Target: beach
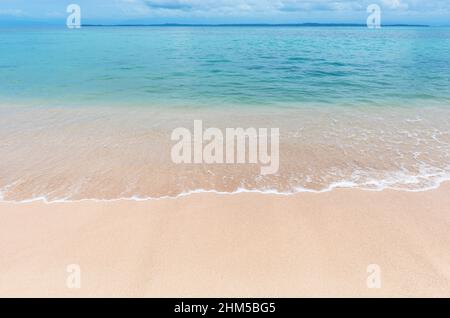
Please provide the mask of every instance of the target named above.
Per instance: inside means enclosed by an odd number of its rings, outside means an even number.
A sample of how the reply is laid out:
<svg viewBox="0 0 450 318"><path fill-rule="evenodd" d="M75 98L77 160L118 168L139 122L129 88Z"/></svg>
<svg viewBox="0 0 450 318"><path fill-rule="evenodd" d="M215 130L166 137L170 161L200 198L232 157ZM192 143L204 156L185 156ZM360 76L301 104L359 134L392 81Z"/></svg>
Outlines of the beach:
<svg viewBox="0 0 450 318"><path fill-rule="evenodd" d="M450 297L450 255L448 251L450 240L449 224L450 184L443 184L439 189L421 192L412 192L388 190L378 192L353 189L342 189L324 193L302 193L288 196L250 193L227 195L205 193L170 199L139 201L120 200L107 202L91 201L64 203L0 203L0 297L11 297L237 297ZM67 288L67 269L73 263L80 267L81 288ZM381 288L368 288L369 265L379 265Z"/></svg>
<svg viewBox="0 0 450 318"><path fill-rule="evenodd" d="M450 29L445 27L384 27L380 29L336 26L134 26L86 27L70 30L63 26L51 25L40 28L0 28L0 277L0 297L264 297L450 297L450 61Z"/></svg>

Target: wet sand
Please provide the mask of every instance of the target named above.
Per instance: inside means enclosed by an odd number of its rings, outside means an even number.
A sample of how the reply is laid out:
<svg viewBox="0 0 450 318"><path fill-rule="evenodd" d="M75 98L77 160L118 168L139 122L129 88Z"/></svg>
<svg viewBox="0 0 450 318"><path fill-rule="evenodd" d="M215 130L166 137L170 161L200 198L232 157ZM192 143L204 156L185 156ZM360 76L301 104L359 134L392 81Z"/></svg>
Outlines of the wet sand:
<svg viewBox="0 0 450 318"><path fill-rule="evenodd" d="M387 297L391 296L412 297L450 297L450 185L446 184L435 190L417 193L386 190L379 192L345 189L320 194L306 193L288 196L253 194L222 195L212 194L198 194L180 198L138 202L134 201L58 203L47 204L40 202L16 204L0 202L0 296L65 297L99 296L114 297L316 297ZM76 263L81 269L81 289L67 288L67 267ZM377 264L380 269L381 289L368 289L367 280L370 275L367 271L369 264Z"/></svg>
<svg viewBox="0 0 450 318"><path fill-rule="evenodd" d="M407 108L397 107L309 107L246 109L239 110L239 116L228 108L208 110L200 108L194 111L168 107L89 107L73 108L10 106L0 104L0 201L24 201L43 196L50 201L64 200L134 198L152 198L171 197L204 189L228 193L243 189L283 193L294 193L305 190L321 191L341 186L374 189L394 188L399 190L410 189L431 189L444 180L450 180L450 107ZM192 132L195 120L202 120L204 129L215 127L223 133L229 128L253 128L280 129L279 171L271 175L261 176L262 164L176 164L171 155L173 148L178 142L170 140L174 129L183 127ZM203 142L204 150L209 142ZM262 162L259 154L256 161ZM246 148L251 149L248 142Z"/></svg>

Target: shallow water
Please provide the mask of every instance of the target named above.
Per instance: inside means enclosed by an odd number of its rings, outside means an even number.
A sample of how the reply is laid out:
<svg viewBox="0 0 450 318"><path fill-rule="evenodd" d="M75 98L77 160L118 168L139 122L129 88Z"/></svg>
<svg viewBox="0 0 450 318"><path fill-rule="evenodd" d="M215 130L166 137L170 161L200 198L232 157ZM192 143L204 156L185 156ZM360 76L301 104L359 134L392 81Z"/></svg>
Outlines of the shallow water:
<svg viewBox="0 0 450 318"><path fill-rule="evenodd" d="M450 177L450 28L389 28L370 30L363 28L163 27L142 28L85 28L74 31L62 29L0 29L0 176L0 199L21 201L36 198L67 200L165 197L203 190L220 192L253 191L292 193L303 191L326 191L338 187L359 187L372 190L388 188L417 191L433 188ZM203 120L205 127L229 128L280 128L280 169L278 174L262 177L258 165L175 165L170 158L172 130L178 127L192 128L195 119Z"/></svg>
<svg viewBox="0 0 450 318"><path fill-rule="evenodd" d="M62 28L44 28L0 29L0 94L1 98L41 100L62 106L83 104L114 103L127 107L133 104L146 105L203 105L207 107L230 105L295 104L301 107L303 103L342 104L375 104L380 105L407 104L413 101L448 101L450 97L450 65L449 61L450 43L450 28L386 28L375 30L353 27L318 28L304 27L144 27L101 28L92 27L79 30L70 30Z"/></svg>

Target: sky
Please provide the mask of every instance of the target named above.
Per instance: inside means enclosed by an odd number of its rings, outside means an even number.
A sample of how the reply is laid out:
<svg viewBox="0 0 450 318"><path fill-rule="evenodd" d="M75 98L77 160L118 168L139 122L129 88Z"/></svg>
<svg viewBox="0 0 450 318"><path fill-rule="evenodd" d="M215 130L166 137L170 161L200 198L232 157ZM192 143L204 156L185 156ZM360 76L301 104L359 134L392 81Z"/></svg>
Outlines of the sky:
<svg viewBox="0 0 450 318"><path fill-rule="evenodd" d="M210 24L233 23L306 23L310 22L329 23L365 23L368 15L367 8L369 4L378 4L382 9L382 24L404 23L413 24L450 25L450 0L315 0L67 0L0 0L0 24L40 23L65 24L67 16L66 9L69 4L78 4L81 8L82 23L88 24L146 23L150 24L171 23L203 23Z"/></svg>

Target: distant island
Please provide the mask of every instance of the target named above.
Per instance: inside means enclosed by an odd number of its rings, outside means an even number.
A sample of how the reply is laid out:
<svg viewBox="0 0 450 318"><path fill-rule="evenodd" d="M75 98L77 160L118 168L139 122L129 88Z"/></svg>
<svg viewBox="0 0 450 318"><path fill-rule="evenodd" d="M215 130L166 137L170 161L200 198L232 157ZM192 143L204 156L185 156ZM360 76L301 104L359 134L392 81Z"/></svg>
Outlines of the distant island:
<svg viewBox="0 0 450 318"><path fill-rule="evenodd" d="M180 24L174 23L160 24L156 24L131 23L127 24L83 24L82 27L367 27L367 24L340 23L309 23L287 24ZM381 27L430 27L430 25L414 24L386 24Z"/></svg>

